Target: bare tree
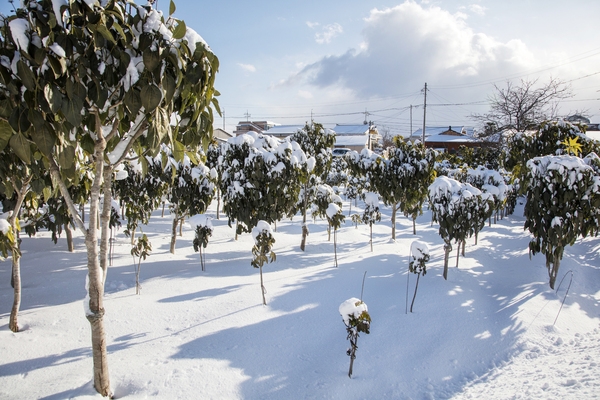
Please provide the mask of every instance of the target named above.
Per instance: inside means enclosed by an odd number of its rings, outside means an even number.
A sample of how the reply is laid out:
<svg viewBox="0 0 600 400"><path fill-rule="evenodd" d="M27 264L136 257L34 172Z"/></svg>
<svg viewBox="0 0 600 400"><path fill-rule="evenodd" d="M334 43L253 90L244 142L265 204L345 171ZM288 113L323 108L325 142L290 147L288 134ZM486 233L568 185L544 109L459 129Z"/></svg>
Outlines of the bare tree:
<svg viewBox="0 0 600 400"><path fill-rule="evenodd" d="M504 88L494 85L496 93L489 98L490 104L490 112L483 114L473 114L470 116L485 126L484 132L492 134L504 129L510 128L522 131L534 126L542 121L556 118L559 101L573 96L570 86L558 79L551 78L545 84L538 86L538 79L532 80L521 79L521 85L517 86L509 81Z"/></svg>

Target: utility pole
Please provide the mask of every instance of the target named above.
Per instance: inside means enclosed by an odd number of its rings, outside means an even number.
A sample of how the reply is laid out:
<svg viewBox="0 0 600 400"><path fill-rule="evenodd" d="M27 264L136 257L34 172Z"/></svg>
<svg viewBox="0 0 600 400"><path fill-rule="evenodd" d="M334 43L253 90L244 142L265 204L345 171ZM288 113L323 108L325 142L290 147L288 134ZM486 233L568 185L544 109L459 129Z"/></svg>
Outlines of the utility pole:
<svg viewBox="0 0 600 400"><path fill-rule="evenodd" d="M365 113L364 111L365 116L364 125L367 125L368 123L367 119L370 114L365 107Z"/></svg>
<svg viewBox="0 0 600 400"><path fill-rule="evenodd" d="M249 122L249 118L252 116L248 113L248 109L247 112L243 115L246 116L247 120L247 122Z"/></svg>
<svg viewBox="0 0 600 400"><path fill-rule="evenodd" d="M412 117L412 112L413 106L411 103L410 108L410 131L409 138L412 137L413 132Z"/></svg>
<svg viewBox="0 0 600 400"><path fill-rule="evenodd" d="M425 83L424 90L424 105L423 120L422 139L423 146L425 146L425 139L426 119L426 105L427 83Z"/></svg>
<svg viewBox="0 0 600 400"><path fill-rule="evenodd" d="M223 129L225 132L225 109L222 110L223 120Z"/></svg>

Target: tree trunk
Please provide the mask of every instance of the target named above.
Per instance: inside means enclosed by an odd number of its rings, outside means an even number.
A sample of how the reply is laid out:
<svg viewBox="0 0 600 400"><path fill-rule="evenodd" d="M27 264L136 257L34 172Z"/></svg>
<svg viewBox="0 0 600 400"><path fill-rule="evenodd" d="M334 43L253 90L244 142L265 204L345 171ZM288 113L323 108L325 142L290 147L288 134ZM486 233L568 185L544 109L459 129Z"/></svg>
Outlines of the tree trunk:
<svg viewBox="0 0 600 400"><path fill-rule="evenodd" d="M553 258L553 262L549 267L548 265L549 278L549 282L550 288L554 290L555 283L557 276L560 264L560 259L558 256L554 256Z"/></svg>
<svg viewBox="0 0 600 400"><path fill-rule="evenodd" d="M475 234L475 243L473 244L477 245L478 241L478 232L476 229Z"/></svg>
<svg viewBox="0 0 600 400"><path fill-rule="evenodd" d="M337 235L337 230L334 230L334 257L335 265L336 269L338 267L337 254L337 245L336 241Z"/></svg>
<svg viewBox="0 0 600 400"><path fill-rule="evenodd" d="M131 230L130 237L130 241L132 246L135 245L135 235L137 228L135 227Z"/></svg>
<svg viewBox="0 0 600 400"><path fill-rule="evenodd" d="M412 221L413 223L413 235L416 235L416 217L413 217Z"/></svg>
<svg viewBox="0 0 600 400"><path fill-rule="evenodd" d="M328 237L328 242L332 241L331 240L331 225L332 224L328 223L328 229L327 227Z"/></svg>
<svg viewBox="0 0 600 400"><path fill-rule="evenodd" d="M302 251L305 251L306 242L308 234L308 228L306 225L307 216L308 190L308 183L305 183L304 188L304 197L302 205L302 213L303 217L302 228L302 238L300 247Z"/></svg>
<svg viewBox="0 0 600 400"><path fill-rule="evenodd" d="M370 228L370 242L371 252L373 252L373 240L372 227L372 223L369 224Z"/></svg>
<svg viewBox="0 0 600 400"><path fill-rule="evenodd" d="M460 253L462 242L458 242L457 245L457 249L456 264L456 268L458 268L459 264L459 259Z"/></svg>
<svg viewBox="0 0 600 400"><path fill-rule="evenodd" d="M136 270L136 295L140 295L141 291L139 280L141 265L141 256L138 261L138 262Z"/></svg>
<svg viewBox="0 0 600 400"><path fill-rule="evenodd" d="M174 218L172 224L172 232L170 246L170 252L171 254L175 254L175 249L177 233L177 229L179 221L178 216L176 211L174 214Z"/></svg>
<svg viewBox="0 0 600 400"><path fill-rule="evenodd" d="M199 253L201 264L201 270L204 271L205 271L205 264L203 256L202 247L204 246L200 245L199 248Z"/></svg>
<svg viewBox="0 0 600 400"><path fill-rule="evenodd" d="M182 229L184 221L184 218L181 218L179 224L179 236L182 237Z"/></svg>
<svg viewBox="0 0 600 400"><path fill-rule="evenodd" d="M72 231L69 223L68 223L64 225L64 229L66 234L67 243L67 247L69 252L74 252L74 248Z"/></svg>
<svg viewBox="0 0 600 400"><path fill-rule="evenodd" d="M20 262L20 257L19 253L20 247L17 243L17 251L12 251L12 281L14 285L14 290L13 305L11 311L9 322L9 329L13 332L19 332L18 319L18 313L20 308L21 300L21 285Z"/></svg>
<svg viewBox="0 0 600 400"><path fill-rule="evenodd" d="M462 243L462 251L461 253L463 257L465 256L465 252L466 240L463 240Z"/></svg>
<svg viewBox="0 0 600 400"><path fill-rule="evenodd" d="M265 296L266 290L265 286L264 288L262 269L262 266L259 267L260 273L261 290L263 302L263 305L267 305Z"/></svg>
<svg viewBox="0 0 600 400"><path fill-rule="evenodd" d="M392 240L396 240L396 216L398 208L398 203L394 203L392 206L391 225L392 223Z"/></svg>
<svg viewBox="0 0 600 400"><path fill-rule="evenodd" d="M218 221L220 219L220 215L221 197L221 193L220 188L221 187L217 186L217 205L216 216Z"/></svg>
<svg viewBox="0 0 600 400"><path fill-rule="evenodd" d="M17 226L17 221L23 201L29 189L29 184L32 178L30 175L26 180L23 181L20 189L17 189L16 182L13 180L12 184L17 194L17 200L12 215L9 217L7 222L11 225L16 241L16 249L12 251L12 266L11 283L14 290L13 304L9 320L9 329L15 333L19 331L18 322L18 313L20 309L21 299L21 284L20 261L20 247Z"/></svg>
<svg viewBox="0 0 600 400"><path fill-rule="evenodd" d="M164 217L165 207L166 202L164 201L163 200L162 207L161 217Z"/></svg>
<svg viewBox="0 0 600 400"><path fill-rule="evenodd" d="M357 343L358 337L358 333L354 333L350 338L351 348L349 349L350 361L349 371L348 374L349 378L351 378L353 373L353 363L356 356Z"/></svg>
<svg viewBox="0 0 600 400"><path fill-rule="evenodd" d="M446 242L444 246L445 255L444 256L444 267L443 276L445 280L447 280L448 270L449 258L452 247L450 243Z"/></svg>
<svg viewBox="0 0 600 400"><path fill-rule="evenodd" d="M420 273L417 274L417 279L414 293L413 298L411 304L410 312L412 313L413 312L413 308L417 293L419 281L420 275Z"/></svg>

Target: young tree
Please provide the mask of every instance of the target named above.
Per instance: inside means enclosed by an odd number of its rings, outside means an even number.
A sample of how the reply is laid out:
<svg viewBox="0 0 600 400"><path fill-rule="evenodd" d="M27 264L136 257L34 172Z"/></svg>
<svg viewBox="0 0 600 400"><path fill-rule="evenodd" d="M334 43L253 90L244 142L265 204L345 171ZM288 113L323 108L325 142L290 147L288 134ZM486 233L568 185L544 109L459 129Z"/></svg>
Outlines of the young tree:
<svg viewBox="0 0 600 400"><path fill-rule="evenodd" d="M264 264L276 261L276 254L271 250L275 242L270 225L265 221L257 221L257 225L252 229L252 233L255 243L252 249L253 257L251 264L254 268L259 268L260 272L261 292L262 293L263 305L267 305L265 296L266 292L266 289L263 282L262 268Z"/></svg>
<svg viewBox="0 0 600 400"><path fill-rule="evenodd" d="M205 271L205 256L203 253L202 249L207 247L208 242L211 235L212 237L213 228L211 218L203 214L199 214L192 217L188 220L189 224L193 227L195 227L195 237L193 241L193 245L194 251L200 252L199 253L201 263L201 267L202 271Z"/></svg>
<svg viewBox="0 0 600 400"><path fill-rule="evenodd" d="M371 251L373 251L373 239L372 228L373 224L381 220L381 215L379 207L379 197L377 193L371 192L365 193L365 209L362 216L362 222L369 225L370 231L370 241Z"/></svg>
<svg viewBox="0 0 600 400"><path fill-rule="evenodd" d="M201 37L179 20L172 17L175 7L172 2L168 18L150 6L137 6L130 1L95 2L75 0L65 3L42 0L24 2L16 14L8 17L0 32L0 49L4 62L0 63L0 134L20 158L28 165L35 156L30 147L31 142L42 156L50 171L53 183L59 189L67 204L76 225L84 233L88 257L88 295L86 299L86 316L91 325L95 388L103 396L111 396L103 318L104 314L103 296L108 256L109 222L111 210L110 201L105 201L101 212L102 227L100 244L98 248L96 218L90 218L88 227L82 221L68 191L76 168L74 161L76 151L80 148L91 161L93 172L93 183L90 189L90 214L96 216L102 191L106 200L111 198L111 187L101 183L110 181L113 167L121 162L133 149L138 155L164 141L179 147L208 143L212 130L212 115L211 104L218 108L213 87L218 61ZM169 125L174 113L178 114L176 126Z"/></svg>
<svg viewBox="0 0 600 400"><path fill-rule="evenodd" d="M527 162L528 176L530 184L524 213L526 218L525 227L534 235L528 246L533 255L539 252L545 255L550 287L554 287L565 246L574 244L577 238L598 234L600 225L600 159L593 152L583 159L568 155L535 157Z"/></svg>
<svg viewBox="0 0 600 400"><path fill-rule="evenodd" d="M353 362L356 357L357 343L360 331L366 334L370 334L370 328L371 318L368 312L368 307L362 300L355 298L350 298L342 303L339 307L339 312L346 327L347 334L347 338L350 342L350 347L347 351L347 355L350 356L350 365L348 375L351 379L353 371Z"/></svg>
<svg viewBox="0 0 600 400"><path fill-rule="evenodd" d="M203 214L207 209L211 202L215 192L215 184L217 177L217 172L201 163L194 165L186 153L182 162L178 163L173 158L169 158L165 172L172 176L167 195L173 217L171 236L170 252L174 255L177 235L177 228L188 216L199 214Z"/></svg>
<svg viewBox="0 0 600 400"><path fill-rule="evenodd" d="M417 279L414 293L413 298L411 303L410 312L413 313L413 308L417 293L419 281L421 274L424 276L426 273L426 264L430 258L429 250L427 244L421 241L416 240L412 242L410 250L411 253L409 267L409 272L417 274Z"/></svg>
<svg viewBox="0 0 600 400"><path fill-rule="evenodd" d="M326 178L331 165L332 159L331 150L335 143L335 135L333 131L326 129L319 123L306 124L304 128L292 135L292 140L296 141L309 159L308 160L308 167L305 172L300 177L303 186L301 191L299 208L302 214L302 239L300 248L304 252L306 244L306 240L309 233L307 222L307 211L314 198L310 196L315 193L314 187Z"/></svg>
<svg viewBox="0 0 600 400"><path fill-rule="evenodd" d="M337 254L337 231L341 225L345 218L345 217L339 204L333 202L329 204L326 213L329 226L329 229L333 228L334 234L334 247L335 267L338 267Z"/></svg>
<svg viewBox="0 0 600 400"><path fill-rule="evenodd" d="M136 277L136 293L137 295L141 294L140 276L141 266L141 261L146 259L150 254L152 250L151 244L148 239L146 234L142 234L142 236L138 238L137 243L133 246L131 250L131 254L134 258L134 265L135 263L135 257L138 257L138 261L136 267L135 273Z"/></svg>

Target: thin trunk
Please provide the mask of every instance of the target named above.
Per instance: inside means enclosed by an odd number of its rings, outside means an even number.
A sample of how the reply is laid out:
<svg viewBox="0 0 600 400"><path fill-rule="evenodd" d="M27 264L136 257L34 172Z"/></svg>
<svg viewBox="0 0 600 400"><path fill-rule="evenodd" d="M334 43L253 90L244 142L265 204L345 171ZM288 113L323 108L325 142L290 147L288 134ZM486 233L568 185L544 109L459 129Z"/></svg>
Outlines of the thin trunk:
<svg viewBox="0 0 600 400"><path fill-rule="evenodd" d="M491 227L491 222L492 218L490 215L489 219L488 226Z"/></svg>
<svg viewBox="0 0 600 400"><path fill-rule="evenodd" d="M476 230L475 233L475 243L473 244L477 245L478 241L478 230Z"/></svg>
<svg viewBox="0 0 600 400"><path fill-rule="evenodd" d="M465 256L465 252L466 240L463 240L462 243L462 251L461 253L463 257Z"/></svg>
<svg viewBox="0 0 600 400"><path fill-rule="evenodd" d="M216 212L217 220L221 219L220 218L220 214L221 198L221 193L220 188L221 187L217 186L217 208Z"/></svg>
<svg viewBox="0 0 600 400"><path fill-rule="evenodd" d="M328 236L328 240L330 243L331 239L331 225L332 224L328 223L328 229L327 227Z"/></svg>
<svg viewBox="0 0 600 400"><path fill-rule="evenodd" d="M172 232L170 246L170 252L171 254L175 254L175 249L177 233L177 229L179 221L177 214L177 212L175 212L174 217L172 224Z"/></svg>
<svg viewBox="0 0 600 400"><path fill-rule="evenodd" d="M166 202L163 201L162 206L161 218L162 217L164 217L165 210L165 206Z"/></svg>
<svg viewBox="0 0 600 400"><path fill-rule="evenodd" d="M205 261L203 257L202 246L201 244L199 247L199 253L201 264L201 270L204 271L205 271Z"/></svg>
<svg viewBox="0 0 600 400"><path fill-rule="evenodd" d="M69 223L68 223L64 225L64 229L66 234L67 243L67 247L69 252L74 252L74 248L73 237L71 227Z"/></svg>
<svg viewBox="0 0 600 400"><path fill-rule="evenodd" d="M114 238L114 233L112 228L111 227L110 233L110 237L109 241L110 245L109 252L109 266L112 266L113 264L113 256Z"/></svg>
<svg viewBox="0 0 600 400"><path fill-rule="evenodd" d="M413 235L416 235L416 217L413 217L412 221L413 223Z"/></svg>
<svg viewBox="0 0 600 400"><path fill-rule="evenodd" d="M184 221L184 218L181 218L179 224L179 236L182 237L182 229Z"/></svg>
<svg viewBox="0 0 600 400"><path fill-rule="evenodd" d="M134 244L135 246L135 234L137 229L135 226L131 231L131 235L130 239L132 247Z"/></svg>
<svg viewBox="0 0 600 400"><path fill-rule="evenodd" d="M417 279L414 293L413 298L411 304L410 312L412 313L413 312L413 308L417 293L420 276L422 274L418 273L417 275Z"/></svg>
<svg viewBox="0 0 600 400"><path fill-rule="evenodd" d="M81 221L85 223L85 207L82 203L79 207L80 212L81 216Z"/></svg>
<svg viewBox="0 0 600 400"><path fill-rule="evenodd" d="M398 208L398 203L394 203L392 206L391 225L392 223L392 240L396 240L396 216Z"/></svg>
<svg viewBox="0 0 600 400"><path fill-rule="evenodd" d="M136 295L140 295L141 291L141 288L139 280L141 265L141 256L138 261L137 267L136 270Z"/></svg>
<svg viewBox="0 0 600 400"><path fill-rule="evenodd" d="M307 216L308 190L308 183L304 183L304 198L302 204L302 213L303 217L302 226L302 238L300 247L302 251L305 251L306 242L308 234L308 228L306 225Z"/></svg>
<svg viewBox="0 0 600 400"><path fill-rule="evenodd" d="M349 211L348 216L352 215L351 214L352 204L352 200L350 200L349 205Z"/></svg>
<svg viewBox="0 0 600 400"><path fill-rule="evenodd" d="M349 350L350 354L350 363L348 375L350 379L351 378L353 373L353 366L354 360L356 357L357 343L358 337L358 333L354 334L350 337L351 348Z"/></svg>
<svg viewBox="0 0 600 400"><path fill-rule="evenodd" d="M549 282L550 288L554 290L555 283L557 276L560 264L560 259L558 256L554 256L553 258L553 262L549 267L548 265L549 278Z"/></svg>
<svg viewBox="0 0 600 400"><path fill-rule="evenodd" d="M443 276L445 280L447 280L448 270L449 258L452 248L451 244L447 242L444 246L444 252L445 250L444 259L444 267Z"/></svg>
<svg viewBox="0 0 600 400"><path fill-rule="evenodd" d="M18 313L20 309L21 299L21 283L20 260L20 247L17 226L17 221L21 206L27 193L29 190L29 184L32 178L31 176L22 182L21 188L17 190L16 182L13 180L13 186L17 193L17 200L12 215L8 218L8 222L11 226L16 240L16 248L12 252L12 266L11 283L14 289L13 304L9 320L9 329L15 333L19 331L18 322Z"/></svg>
<svg viewBox="0 0 600 400"><path fill-rule="evenodd" d="M336 269L338 267L337 254L337 245L336 241L337 235L337 230L334 230L334 255L335 265Z"/></svg>
<svg viewBox="0 0 600 400"><path fill-rule="evenodd" d="M459 242L457 244L457 251L456 262L456 266L458 269L459 261L459 255L460 257L461 244L463 243Z"/></svg>
<svg viewBox="0 0 600 400"><path fill-rule="evenodd" d="M370 242L371 252L373 252L373 240L372 227L372 223L368 224L370 225Z"/></svg>
<svg viewBox="0 0 600 400"><path fill-rule="evenodd" d="M264 287L262 270L262 266L259 267L260 273L261 290L263 302L263 305L267 305L265 296L266 292L266 288Z"/></svg>

